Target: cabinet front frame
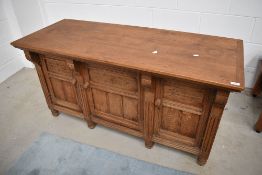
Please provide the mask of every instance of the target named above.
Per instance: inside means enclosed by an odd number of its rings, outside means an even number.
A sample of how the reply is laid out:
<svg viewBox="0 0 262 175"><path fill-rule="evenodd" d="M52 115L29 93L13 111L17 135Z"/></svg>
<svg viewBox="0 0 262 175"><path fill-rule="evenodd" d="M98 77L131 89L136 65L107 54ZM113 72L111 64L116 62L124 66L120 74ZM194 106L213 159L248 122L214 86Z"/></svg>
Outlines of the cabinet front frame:
<svg viewBox="0 0 262 175"><path fill-rule="evenodd" d="M129 128L110 121L107 121L95 116L93 98L90 89L95 86L90 85L89 76L85 77L83 72L88 71L87 66L90 62L81 62L71 58L57 57L53 57L66 62L71 71L70 72L70 76L62 76L56 73L49 73L47 69L44 56L41 54L25 51L26 58L34 63L44 92L47 103L54 116L59 115L58 111L60 111L82 118L86 119L90 128L94 128L96 123L125 132L129 133L129 134L144 138L146 146L150 148L154 142L158 143L194 154L198 156L198 162L201 166L205 164L209 156L225 105L226 105L230 91L225 90L203 84L196 83L185 81L194 84L200 85L204 88L209 89L205 95L209 97L204 102L206 106L203 107L203 115L200 128L196 137L196 141L193 145L187 144L188 142L184 142L182 137L182 141L173 137L158 137L155 131L160 130L158 125L160 116L159 113L159 109L157 99L162 98L161 86L161 79L170 77L161 76L134 70L137 74L138 98L138 120L140 130L134 130L134 128ZM77 111L66 107L67 106L60 106L56 104L50 79L50 77L56 78L63 81L69 82L73 85L76 96L77 104L76 104L81 111ZM109 65L105 66L114 67ZM78 67L76 71L75 67ZM126 69L120 67L120 69ZM129 71L131 70L127 69L125 70Z"/></svg>

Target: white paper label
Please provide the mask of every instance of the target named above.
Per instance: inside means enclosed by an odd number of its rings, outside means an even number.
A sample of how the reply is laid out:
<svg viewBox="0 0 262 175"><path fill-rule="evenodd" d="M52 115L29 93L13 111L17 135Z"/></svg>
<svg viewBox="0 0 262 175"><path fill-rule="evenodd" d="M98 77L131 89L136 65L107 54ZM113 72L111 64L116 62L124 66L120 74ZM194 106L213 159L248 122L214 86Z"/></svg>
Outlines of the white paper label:
<svg viewBox="0 0 262 175"><path fill-rule="evenodd" d="M236 82L230 82L231 85L240 86L240 83Z"/></svg>
<svg viewBox="0 0 262 175"><path fill-rule="evenodd" d="M156 50L151 53L156 54L159 52Z"/></svg>

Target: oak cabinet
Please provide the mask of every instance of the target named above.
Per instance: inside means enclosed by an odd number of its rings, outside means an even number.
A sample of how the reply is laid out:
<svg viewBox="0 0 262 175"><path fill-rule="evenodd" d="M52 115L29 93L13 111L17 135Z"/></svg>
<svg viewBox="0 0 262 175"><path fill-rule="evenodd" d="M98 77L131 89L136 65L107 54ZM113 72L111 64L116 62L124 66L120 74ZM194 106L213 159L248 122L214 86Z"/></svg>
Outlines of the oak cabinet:
<svg viewBox="0 0 262 175"><path fill-rule="evenodd" d="M89 128L93 128L98 124L119 130L144 139L146 148L150 148L156 143L161 144L191 153L197 156L198 164L204 165L208 159L223 112L230 92L234 91L238 92L244 90L243 57L243 42L239 40L196 34L172 31L91 22L72 20L63 20L12 43L12 45L23 50L27 59L34 63L48 107L54 116L58 116L62 112L84 119L87 123Z"/></svg>

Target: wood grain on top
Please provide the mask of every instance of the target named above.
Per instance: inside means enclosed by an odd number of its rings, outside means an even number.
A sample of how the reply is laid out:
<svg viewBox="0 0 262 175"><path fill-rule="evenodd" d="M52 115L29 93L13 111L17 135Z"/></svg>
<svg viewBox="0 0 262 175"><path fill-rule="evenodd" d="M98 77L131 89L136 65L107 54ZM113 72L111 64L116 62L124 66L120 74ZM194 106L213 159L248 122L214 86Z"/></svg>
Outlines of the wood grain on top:
<svg viewBox="0 0 262 175"><path fill-rule="evenodd" d="M225 89L236 91L240 91L244 89L243 57L243 44L242 40L181 32L156 29L101 23L73 20L65 19L54 24L11 43L14 46L21 49L41 53L46 53L69 57L84 61L91 61L110 64L157 74L203 83ZM231 84L231 82L240 83L240 86Z"/></svg>

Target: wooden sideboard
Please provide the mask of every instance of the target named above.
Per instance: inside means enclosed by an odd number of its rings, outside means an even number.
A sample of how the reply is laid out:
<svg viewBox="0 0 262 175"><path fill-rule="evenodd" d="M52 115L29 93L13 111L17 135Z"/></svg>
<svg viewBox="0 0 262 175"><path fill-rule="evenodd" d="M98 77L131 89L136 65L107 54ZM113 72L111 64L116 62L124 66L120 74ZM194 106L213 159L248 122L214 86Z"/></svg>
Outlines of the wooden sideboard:
<svg viewBox="0 0 262 175"><path fill-rule="evenodd" d="M119 130L144 139L147 148L151 148L155 142L194 154L198 157L198 164L202 165L206 163L210 153L224 108L231 90L241 92L244 88L243 61L243 42L240 40L197 34L164 30L130 26L82 21L65 19L11 43L15 47L22 49L27 59L35 65L48 106L54 116L58 116L60 111L86 120L89 128L94 128L98 124Z"/></svg>

